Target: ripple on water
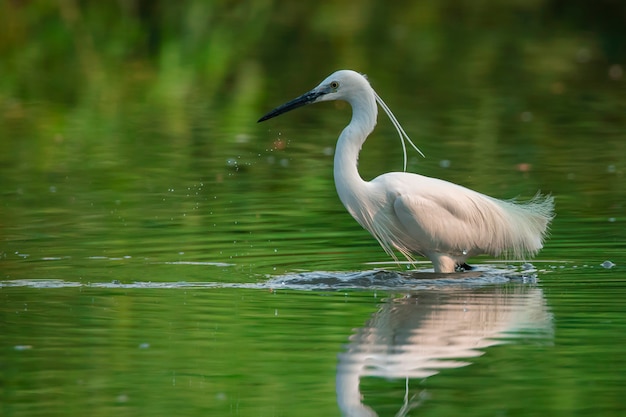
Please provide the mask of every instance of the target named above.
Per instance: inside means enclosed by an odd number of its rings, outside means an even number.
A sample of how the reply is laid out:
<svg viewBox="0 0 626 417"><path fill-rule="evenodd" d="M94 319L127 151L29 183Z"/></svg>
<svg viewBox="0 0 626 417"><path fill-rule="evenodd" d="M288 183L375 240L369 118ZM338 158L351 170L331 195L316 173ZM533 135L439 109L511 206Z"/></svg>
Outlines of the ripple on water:
<svg viewBox="0 0 626 417"><path fill-rule="evenodd" d="M528 283L536 282L536 269L526 266L520 269L500 268L489 266L482 266L470 272L451 274L439 274L431 272L417 271L402 272L379 269L360 271L337 272L329 271L317 271L290 273L278 276L267 276L261 281L248 283L200 282L175 281L165 282L138 281L126 283L115 280L107 282L80 282L57 279L33 279L0 281L0 287L63 288L75 287L141 289L178 288L233 288L266 289L323 290L368 289L389 290L410 290L445 287L449 286L473 287L485 285L506 283L512 281Z"/></svg>
<svg viewBox="0 0 626 417"><path fill-rule="evenodd" d="M383 270L374 270L354 272L333 272L319 271L288 274L270 278L266 285L275 288L285 288L307 290L369 289L390 290L411 290L455 286L472 287L493 284L499 284L512 281L532 283L536 282L536 270L530 270L520 271L487 267L468 272L452 274L442 274L418 271L402 272Z"/></svg>

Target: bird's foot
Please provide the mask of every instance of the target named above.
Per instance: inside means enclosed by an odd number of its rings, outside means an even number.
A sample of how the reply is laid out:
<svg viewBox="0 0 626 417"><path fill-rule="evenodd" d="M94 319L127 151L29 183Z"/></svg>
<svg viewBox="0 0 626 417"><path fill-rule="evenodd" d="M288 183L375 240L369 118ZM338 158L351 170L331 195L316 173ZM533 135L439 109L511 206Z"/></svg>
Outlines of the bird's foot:
<svg viewBox="0 0 626 417"><path fill-rule="evenodd" d="M464 264L457 264L455 269L457 273L458 272L464 272L469 271L474 269L474 268L466 263L462 263Z"/></svg>

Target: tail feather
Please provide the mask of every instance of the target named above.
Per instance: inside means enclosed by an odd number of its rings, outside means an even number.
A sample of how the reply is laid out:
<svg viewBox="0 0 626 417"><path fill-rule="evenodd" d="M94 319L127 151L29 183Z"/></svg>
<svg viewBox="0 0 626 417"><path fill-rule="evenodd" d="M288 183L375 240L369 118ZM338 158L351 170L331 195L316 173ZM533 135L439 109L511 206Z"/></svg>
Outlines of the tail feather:
<svg viewBox="0 0 626 417"><path fill-rule="evenodd" d="M534 256L543 246L543 242L549 231L549 225L554 217L554 197L550 195L542 195L538 193L530 200L526 202L518 202L514 200L506 200L508 201L497 200L498 204L502 207L505 214L508 219L507 223L509 227L508 233L509 243L505 254L523 258L526 255Z"/></svg>

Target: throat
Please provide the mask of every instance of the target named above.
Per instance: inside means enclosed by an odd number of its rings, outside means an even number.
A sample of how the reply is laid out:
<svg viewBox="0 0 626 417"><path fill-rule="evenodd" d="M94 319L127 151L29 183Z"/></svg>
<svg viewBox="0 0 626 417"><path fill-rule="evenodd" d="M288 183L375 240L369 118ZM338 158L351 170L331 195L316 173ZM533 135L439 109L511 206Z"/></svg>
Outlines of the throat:
<svg viewBox="0 0 626 417"><path fill-rule="evenodd" d="M349 100L352 108L352 118L350 122L342 131L337 142L334 159L334 178L337 191L342 203L357 220L361 218L360 211L360 201L366 198L369 183L363 180L358 171L358 160L360 151L369 134L373 131L376 124L377 112L377 106L375 100L375 94L369 85L367 94L356 95Z"/></svg>
<svg viewBox="0 0 626 417"><path fill-rule="evenodd" d="M334 159L334 179L337 192L343 204L354 217L355 214L356 204L364 190L367 186L367 182L362 179L358 171L358 159L361 146L365 140L355 141L354 136L350 136L350 125L343 131L337 143Z"/></svg>

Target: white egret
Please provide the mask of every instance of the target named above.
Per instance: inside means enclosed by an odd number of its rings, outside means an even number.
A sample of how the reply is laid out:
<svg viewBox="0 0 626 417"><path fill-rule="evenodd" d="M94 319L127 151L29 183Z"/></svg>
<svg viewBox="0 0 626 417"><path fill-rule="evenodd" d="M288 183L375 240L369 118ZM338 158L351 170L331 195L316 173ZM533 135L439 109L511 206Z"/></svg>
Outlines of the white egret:
<svg viewBox="0 0 626 417"><path fill-rule="evenodd" d="M538 194L530 201L523 203L499 200L450 182L407 172L393 172L383 174L370 181L365 181L360 177L357 166L360 149L377 122L377 103L384 110L398 131L404 151L404 167L406 171L406 140L421 154L387 106L372 88L365 76L350 70L340 70L330 75L316 87L303 95L274 109L261 118L261 122L310 103L337 100L347 101L352 106L352 119L339 136L334 157L334 180L340 200L356 221L376 238L384 250L398 262L394 249L411 262L415 261L414 255L424 256L433 263L435 272L447 273L470 268L466 263L467 258L480 254L507 255L519 258L536 254L543 247L543 240L553 216L553 197Z"/></svg>

